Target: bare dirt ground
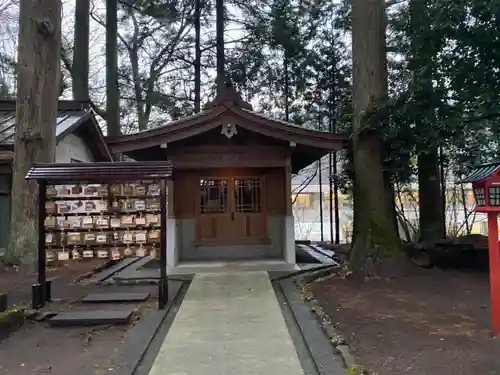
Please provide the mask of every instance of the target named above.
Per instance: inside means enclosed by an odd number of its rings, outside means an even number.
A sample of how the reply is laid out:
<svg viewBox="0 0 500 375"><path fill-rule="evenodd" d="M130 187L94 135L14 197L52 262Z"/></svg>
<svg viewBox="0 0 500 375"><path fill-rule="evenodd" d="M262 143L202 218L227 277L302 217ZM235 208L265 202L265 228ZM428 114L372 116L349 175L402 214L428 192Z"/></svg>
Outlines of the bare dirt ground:
<svg viewBox="0 0 500 375"><path fill-rule="evenodd" d="M415 269L412 275L395 280L381 278L360 283L352 279L331 279L315 282L311 288L319 303L337 326L337 330L346 338L359 362L365 369L380 375L500 375L500 339L493 338L490 333L489 292L489 282L487 273Z"/></svg>
<svg viewBox="0 0 500 375"><path fill-rule="evenodd" d="M52 280L53 295L59 293L59 296L54 295L55 298L65 298L70 299L77 288L73 288L79 284L74 281L81 276L90 272L99 266L105 264L108 260L96 259L77 262L70 262L60 267L47 268L47 279ZM9 305L31 303L31 286L37 282L37 274L31 269L19 269L9 266L0 265L0 293L8 293Z"/></svg>
<svg viewBox="0 0 500 375"><path fill-rule="evenodd" d="M84 375L103 374L110 366L110 362L116 354L126 334L126 328L118 327L101 327L93 332L91 328L47 328L44 324L29 322L20 330L0 344L0 374L30 375L37 374L44 374L65 375L69 374ZM92 337L89 341L87 337Z"/></svg>
<svg viewBox="0 0 500 375"><path fill-rule="evenodd" d="M82 287L81 294L118 291L135 292L150 291L152 296L148 301L138 304L101 304L97 306L93 304L80 304L72 302L62 301L51 303L47 309L51 311L85 310L98 308L100 310L126 308L131 307L136 309L136 318L127 326L67 327L49 327L47 323L27 321L22 328L0 343L0 374L30 375L37 374L66 375L102 375L112 368L112 362L118 352L129 329L148 313L155 310L157 306L156 285L135 285L126 287L104 286L92 286Z"/></svg>
<svg viewBox="0 0 500 375"><path fill-rule="evenodd" d="M136 318L127 326L69 327L52 328L46 323L28 321L18 330L0 343L0 374L25 375L41 374L62 375L102 375L110 368L113 359L117 353L129 328L138 322ZM57 311L98 309L119 309L123 307L136 308L136 317L144 317L148 313L156 309L157 299L157 287L153 285L109 286L92 285L84 282L80 283L73 281L79 276L91 270L98 265L99 261L74 263L49 273L53 281L52 294L55 301L47 306L44 310ZM35 276L28 273L22 274L10 269L0 272L0 290L7 291L11 302L23 304L30 301L31 285L35 280ZM76 303L79 299L90 293L116 292L151 292L151 298L142 304L101 304L97 305Z"/></svg>

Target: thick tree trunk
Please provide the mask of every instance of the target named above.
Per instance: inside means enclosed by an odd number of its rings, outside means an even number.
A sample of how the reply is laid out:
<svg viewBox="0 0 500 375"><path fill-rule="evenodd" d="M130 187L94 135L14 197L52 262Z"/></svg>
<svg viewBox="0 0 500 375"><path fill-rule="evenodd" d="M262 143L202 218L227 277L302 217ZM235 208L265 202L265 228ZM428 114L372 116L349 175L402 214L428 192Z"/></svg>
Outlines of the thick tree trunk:
<svg viewBox="0 0 500 375"><path fill-rule="evenodd" d="M107 95L106 118L108 136L115 136L120 135L121 131L120 126L118 72L118 60L117 41L118 37L117 28L117 0L106 0L106 87Z"/></svg>
<svg viewBox="0 0 500 375"><path fill-rule="evenodd" d="M15 153L13 168L10 244L5 254L6 262L29 264L35 260L37 245L37 201L38 191L36 181L25 181L25 176L31 166L36 162L53 162L55 157L55 130L60 77L61 19L61 0L20 0L20 23L18 59L18 81L15 138Z"/></svg>
<svg viewBox="0 0 500 375"><path fill-rule="evenodd" d="M434 241L443 238L445 232L442 202L438 150L432 149L420 154L418 158L418 172L419 194L419 207L420 237L420 241Z"/></svg>
<svg viewBox="0 0 500 375"><path fill-rule="evenodd" d="M374 271L371 267L375 260L386 257L400 258L402 254L399 240L395 227L394 211L390 209L391 205L384 176L382 142L379 131L373 127L383 125L370 123L366 114L375 110L387 98L387 70L385 33L386 21L384 0L353 0L352 5L353 82L354 117L353 122L353 148L355 179L355 234L351 257L352 268L355 272L368 274Z"/></svg>
<svg viewBox="0 0 500 375"><path fill-rule="evenodd" d="M411 42L412 52L409 67L413 72L413 92L414 100L420 108L416 120L418 164L419 202L420 241L435 241L445 236L445 219L439 167L438 137L435 133L430 131L436 120L434 108L439 105L432 83L434 74L433 69L435 52L426 42L431 32L432 15L430 13L428 0L410 0Z"/></svg>
<svg viewBox="0 0 500 375"><path fill-rule="evenodd" d="M73 94L73 99L78 100L85 101L89 100L89 36L90 0L76 0L75 7L75 20L74 43L72 68Z"/></svg>

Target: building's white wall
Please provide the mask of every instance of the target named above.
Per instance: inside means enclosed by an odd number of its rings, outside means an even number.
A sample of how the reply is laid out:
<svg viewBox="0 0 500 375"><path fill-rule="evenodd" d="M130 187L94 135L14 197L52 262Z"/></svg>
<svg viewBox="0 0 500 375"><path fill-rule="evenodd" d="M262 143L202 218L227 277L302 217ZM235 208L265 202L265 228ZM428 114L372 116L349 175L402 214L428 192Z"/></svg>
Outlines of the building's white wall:
<svg viewBox="0 0 500 375"><path fill-rule="evenodd" d="M61 163L69 163L73 159L83 162L95 161L89 147L83 139L73 134L69 134L58 142L56 148L56 162ZM9 223L10 220L0 220L0 235L4 236L4 241L0 241L0 255L4 254L4 247L7 246L7 242L6 237L8 233ZM0 193L2 194L9 193L11 188L10 183L10 176L4 176L0 175ZM6 210L10 212L10 206L6 206L8 202L2 202L2 206L0 207L0 211L4 212ZM8 218L11 214L6 214L1 217ZM8 201L10 201L10 197L8 197Z"/></svg>
<svg viewBox="0 0 500 375"><path fill-rule="evenodd" d="M89 162L94 161L90 149L86 143L83 139L73 134L69 134L58 142L56 149L56 163L65 163L69 162L73 159L83 162Z"/></svg>
<svg viewBox="0 0 500 375"><path fill-rule="evenodd" d="M315 193L301 193L310 195L311 206L307 207L302 207L296 202L293 207L295 238L298 240L304 240L306 239L319 241L321 238L321 214L320 205L321 195L317 192ZM348 241L350 234L349 228L351 227L353 216L352 205L348 203L340 203L339 211L340 217L340 239L342 243ZM324 239L330 242L330 218L329 201L323 198L323 217Z"/></svg>
<svg viewBox="0 0 500 375"><path fill-rule="evenodd" d="M293 212L295 220L295 238L302 240L308 239L318 241L321 239L320 208L320 202L319 185L309 185L307 191L302 190L300 194L309 197L310 206L305 207L295 204L293 208ZM465 220L467 220L474 234L487 234L486 215L478 213L466 217L462 204L456 204L454 207L452 202L447 202L446 223L449 234L455 233L456 229L465 230ZM352 232L353 220L353 209L352 205L345 197L341 197L339 204L340 224L340 238L341 242L349 241ZM329 202L327 198L328 186L323 186L323 193L327 193L323 201L323 232L325 241L330 241L330 221ZM404 203L404 215L413 228L418 229L419 224L418 217L418 204L414 201ZM474 205L469 202L467 208L469 212L474 209ZM402 238L406 238L405 234L402 230L400 233Z"/></svg>

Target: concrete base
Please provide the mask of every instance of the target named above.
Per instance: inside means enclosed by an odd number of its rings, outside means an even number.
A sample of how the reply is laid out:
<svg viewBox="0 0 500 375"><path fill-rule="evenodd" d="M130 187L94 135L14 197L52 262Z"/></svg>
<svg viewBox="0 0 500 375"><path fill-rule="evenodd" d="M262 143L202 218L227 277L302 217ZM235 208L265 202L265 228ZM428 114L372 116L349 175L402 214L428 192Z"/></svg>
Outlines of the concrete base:
<svg viewBox="0 0 500 375"><path fill-rule="evenodd" d="M167 374L190 375L268 375L273 374L304 375L296 350L267 274L263 272L245 273L199 275L195 276L170 329L149 372L149 375L163 375Z"/></svg>
<svg viewBox="0 0 500 375"><path fill-rule="evenodd" d="M266 260L270 259L281 260L285 260L289 264L295 264L294 220L292 216L269 216L266 218L267 228L267 244L263 245L199 246L196 241L196 229L197 221L194 219L181 219L167 218L167 264L171 267L176 267L179 263L188 262L213 261L229 261Z"/></svg>
<svg viewBox="0 0 500 375"><path fill-rule="evenodd" d="M182 262L174 267L167 267L167 275L186 274L215 273L250 272L257 271L286 271L290 272L300 270L300 268L295 264L290 264L282 260L250 260L246 261L214 261L192 262Z"/></svg>
<svg viewBox="0 0 500 375"><path fill-rule="evenodd" d="M259 260L276 259L278 260L283 258L279 248L271 245L231 245L227 246L194 246L190 248L189 252L186 251L180 256L179 263L185 262L218 261L225 261L229 262L234 261L246 261Z"/></svg>
<svg viewBox="0 0 500 375"><path fill-rule="evenodd" d="M288 264L296 264L296 252L295 241L294 216L287 216L285 219L284 242L284 248L285 259Z"/></svg>

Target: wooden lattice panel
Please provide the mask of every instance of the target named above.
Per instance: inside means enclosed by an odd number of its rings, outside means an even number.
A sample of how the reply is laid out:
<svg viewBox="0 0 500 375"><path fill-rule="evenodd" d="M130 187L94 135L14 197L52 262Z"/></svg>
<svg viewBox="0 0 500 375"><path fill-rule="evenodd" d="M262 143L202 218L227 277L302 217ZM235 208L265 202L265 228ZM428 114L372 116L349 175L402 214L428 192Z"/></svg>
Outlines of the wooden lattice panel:
<svg viewBox="0 0 500 375"><path fill-rule="evenodd" d="M234 206L235 212L242 213L261 213L261 180L257 177L250 177L248 178L237 178L233 180L234 196Z"/></svg>
<svg viewBox="0 0 500 375"><path fill-rule="evenodd" d="M228 179L201 179L200 182L200 214L220 214L228 212Z"/></svg>

